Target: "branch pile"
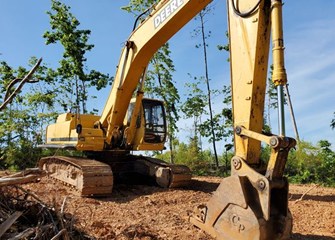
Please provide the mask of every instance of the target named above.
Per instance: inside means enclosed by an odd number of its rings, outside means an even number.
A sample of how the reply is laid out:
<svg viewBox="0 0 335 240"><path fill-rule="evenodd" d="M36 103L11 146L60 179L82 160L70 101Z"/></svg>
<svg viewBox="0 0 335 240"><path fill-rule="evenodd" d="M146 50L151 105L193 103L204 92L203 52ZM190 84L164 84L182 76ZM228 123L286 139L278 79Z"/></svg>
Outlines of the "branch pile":
<svg viewBox="0 0 335 240"><path fill-rule="evenodd" d="M74 218L70 215L65 214L60 210L58 210L54 207L48 206L44 203L34 194L18 186L7 186L5 187L0 187L0 239L7 239L11 240L22 239L54 240L59 239L69 240L84 239L92 239L79 232L74 228Z"/></svg>

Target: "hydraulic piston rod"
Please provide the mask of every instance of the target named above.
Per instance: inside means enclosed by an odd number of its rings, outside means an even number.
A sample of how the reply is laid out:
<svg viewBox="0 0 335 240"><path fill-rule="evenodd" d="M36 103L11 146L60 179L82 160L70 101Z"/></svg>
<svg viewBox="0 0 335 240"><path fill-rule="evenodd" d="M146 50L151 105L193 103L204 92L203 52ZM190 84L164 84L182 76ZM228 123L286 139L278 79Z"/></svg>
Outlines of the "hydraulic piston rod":
<svg viewBox="0 0 335 240"><path fill-rule="evenodd" d="M272 41L273 49L272 47L273 57L273 69L272 80L277 87L278 107L278 113L279 135L285 136L285 126L284 103L284 98L283 87L287 82L287 76L284 64L284 44L283 35L282 12L282 0L271 0L271 8L272 36Z"/></svg>

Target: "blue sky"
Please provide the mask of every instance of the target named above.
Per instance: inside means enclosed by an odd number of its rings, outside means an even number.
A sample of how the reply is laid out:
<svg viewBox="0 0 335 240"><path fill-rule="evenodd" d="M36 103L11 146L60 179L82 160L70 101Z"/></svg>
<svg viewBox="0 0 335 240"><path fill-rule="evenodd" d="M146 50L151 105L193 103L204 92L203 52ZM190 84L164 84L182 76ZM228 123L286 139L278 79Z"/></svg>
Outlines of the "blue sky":
<svg viewBox="0 0 335 240"><path fill-rule="evenodd" d="M333 43L335 39L335 1L323 0L301 0L299 1L284 1L284 31L286 50L286 66L289 82L289 86L297 121L300 137L304 140L315 143L322 139L328 139L335 146L335 131L331 129L329 125L335 111L335 47ZM49 19L46 11L50 9L50 0L0 0L0 60L4 60L13 67L22 66L27 67L28 59L32 56L43 57L45 63L52 67L57 67L62 51L60 47L55 45L45 46L42 35L49 27ZM114 75L120 52L124 42L129 35L132 28L134 19L132 15L119 9L127 4L129 0L88 0L72 1L68 0L63 2L71 6L71 11L81 22L80 28L93 30L89 41L96 46L87 56L88 60L86 67ZM183 98L185 94L184 84L190 80L188 72L195 76L200 76L204 75L202 64L202 52L194 47L198 40L191 37L191 33L197 23L193 20L173 37L170 43L176 70L174 77L180 94ZM214 0L215 9L208 18L207 28L213 32L209 42L209 71L212 87L218 89L229 82L229 68L226 54L216 50L216 45L226 43L225 32L227 28L225 0ZM179 138L184 139L190 135L190 120L181 120L179 124L181 130ZM91 102L92 106L103 108L109 89L104 89L97 100ZM288 110L287 113L287 135L294 136ZM214 109L220 109L222 100L216 97ZM275 113L272 113L272 126L275 134L276 130ZM221 146L218 151L223 151Z"/></svg>

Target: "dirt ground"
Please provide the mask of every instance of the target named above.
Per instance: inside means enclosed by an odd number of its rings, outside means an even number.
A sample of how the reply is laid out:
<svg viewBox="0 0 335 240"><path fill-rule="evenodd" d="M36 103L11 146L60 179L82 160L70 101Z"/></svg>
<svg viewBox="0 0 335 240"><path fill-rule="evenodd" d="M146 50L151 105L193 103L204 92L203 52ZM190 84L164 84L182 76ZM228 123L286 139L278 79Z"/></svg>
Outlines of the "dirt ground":
<svg viewBox="0 0 335 240"><path fill-rule="evenodd" d="M115 185L112 197L104 198L82 198L75 196L71 190L50 178L44 178L38 183L24 185L24 188L33 192L41 199L51 204L55 204L57 208L64 208L70 223L83 232L82 238L91 239L185 239L190 240L194 239L209 240L211 237L188 222L188 216L197 205L206 203L220 182L220 178L212 177L197 177L192 180L191 186L181 189L164 189L154 186L132 185ZM294 222L292 239L322 240L335 239L335 188L326 188L314 185L290 185L290 193L289 206L293 216Z"/></svg>

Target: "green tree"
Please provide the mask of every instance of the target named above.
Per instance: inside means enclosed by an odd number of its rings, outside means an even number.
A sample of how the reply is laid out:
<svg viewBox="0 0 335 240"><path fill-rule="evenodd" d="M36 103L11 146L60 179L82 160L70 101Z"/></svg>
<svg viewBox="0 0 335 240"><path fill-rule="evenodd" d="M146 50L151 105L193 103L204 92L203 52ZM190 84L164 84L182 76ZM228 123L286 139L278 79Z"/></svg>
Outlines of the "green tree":
<svg viewBox="0 0 335 240"><path fill-rule="evenodd" d="M327 185L335 185L335 174L334 176L335 170L335 153L331 149L331 143L327 140L319 140L318 144L320 148L318 155L318 156L321 160L321 164L319 165L318 166L318 170L317 181L323 183Z"/></svg>
<svg viewBox="0 0 335 240"><path fill-rule="evenodd" d="M318 148L314 146L310 143L302 141L299 147L296 151L291 150L286 167L286 173L293 182L301 183L305 183L312 182L315 180L316 171L317 167L320 163L319 159L317 157L318 152Z"/></svg>
<svg viewBox="0 0 335 240"><path fill-rule="evenodd" d="M30 59L30 66L35 65L29 73L25 68L21 67L17 69L11 68L4 60L0 64L0 95L4 101L10 96L14 96L0 113L0 160L1 158L0 167L18 169L34 166L39 155L39 151L35 146L42 143L42 126L47 122L54 118L54 112L50 111L53 107L52 94L48 88L41 87L47 84L48 79L43 71L46 69L45 66L40 66L40 68L36 69L40 62L35 58ZM32 78L32 72L35 72L33 80ZM23 83L35 83L26 85Z"/></svg>
<svg viewBox="0 0 335 240"><path fill-rule="evenodd" d="M334 174L335 168L335 153L331 149L331 144L326 140L320 140L317 145L314 145L305 141L301 141L299 147L296 151L292 150L289 155L288 161L286 169L286 173L293 182L300 183L317 183L326 185L331 186L335 185L335 178Z"/></svg>
<svg viewBox="0 0 335 240"><path fill-rule="evenodd" d="M74 103L79 113L81 108L83 113L87 112L86 104L88 97L88 88L93 87L99 90L107 85L109 76L92 69L89 73L84 72L86 68L85 64L87 59L85 57L86 52L91 51L94 46L93 44L89 44L88 41L91 31L78 29L80 23L76 17L70 12L70 7L57 0L51 0L51 10L47 12L50 18L50 24L51 30L46 31L43 36L46 40L46 45L59 43L64 47L63 57L60 61L60 66L57 70L56 74L59 79L60 88L62 89L62 98L58 99L62 101L62 105L66 108L71 107ZM71 100L73 95L76 96L75 101ZM69 102L71 106L67 106Z"/></svg>
<svg viewBox="0 0 335 240"><path fill-rule="evenodd" d="M206 110L207 101L207 97L204 93L200 87L201 82L201 78L199 81L197 77L193 77L193 83L186 83L185 85L188 93L185 101L181 106L181 110L185 115L186 118L193 118L193 123L194 131L193 138L195 138L199 140L200 145L200 149L202 149L201 135L200 134L199 130L199 126L201 123L201 116L207 113ZM191 77L190 73L189 76Z"/></svg>
<svg viewBox="0 0 335 240"><path fill-rule="evenodd" d="M208 137L210 142L213 142L211 128L214 127L215 137L217 141L223 140L229 143L233 142L232 136L233 138L233 121L231 103L232 105L231 98L231 90L230 86L223 86L223 92L222 90L223 100L223 106L222 111L218 113L213 115L212 124L209 123L209 119L199 125L199 130L202 136Z"/></svg>
<svg viewBox="0 0 335 240"><path fill-rule="evenodd" d="M173 63L170 57L169 43L166 43L154 56L151 61L152 69L148 71L149 73L147 84L145 84L145 91L150 95L154 97L158 97L162 98L165 104L166 111L167 115L168 127L168 135L170 152L171 154L170 161L174 162L174 148L173 144L175 137L175 135L178 130L178 128L176 124L179 119L179 115L175 106L179 101L180 97L177 89L176 89L172 74L175 70Z"/></svg>
<svg viewBox="0 0 335 240"><path fill-rule="evenodd" d="M93 70L86 73L85 61L86 63L85 53L93 48L93 45L87 43L90 32L89 30L78 30L79 22L69 11L70 8L56 0L52 0L52 5L50 13L49 11L51 30L44 34L48 44L60 42L64 48L63 59L60 60L60 66L56 71L43 65L39 65L39 61L35 58L31 59L29 65L32 66L38 64L38 68L34 68L34 78L32 79L26 68L22 67L15 69L11 67L4 61L0 63L0 101L2 102L0 116L0 167L17 169L35 165L36 161L39 157L40 150L35 146L43 143L44 130L47 124L54 121L58 115L56 111L62 108L66 110L68 109L67 103L75 103L79 106L80 102L84 112L86 112L86 102L88 94L88 88L93 87L99 90L107 84L108 76L97 71ZM76 92L76 101L71 101L73 92Z"/></svg>
<svg viewBox="0 0 335 240"><path fill-rule="evenodd" d="M332 129L335 129L335 111L334 114L334 120L333 118L330 125Z"/></svg>
<svg viewBox="0 0 335 240"><path fill-rule="evenodd" d="M180 164L184 164L191 168L192 170L193 171L197 173L199 169L207 169L210 164L210 160L206 161L205 161L203 153L200 148L199 144L199 140L197 136L195 136L189 138L189 142L187 144L183 143L178 143L176 146L176 150L175 159L176 163Z"/></svg>

